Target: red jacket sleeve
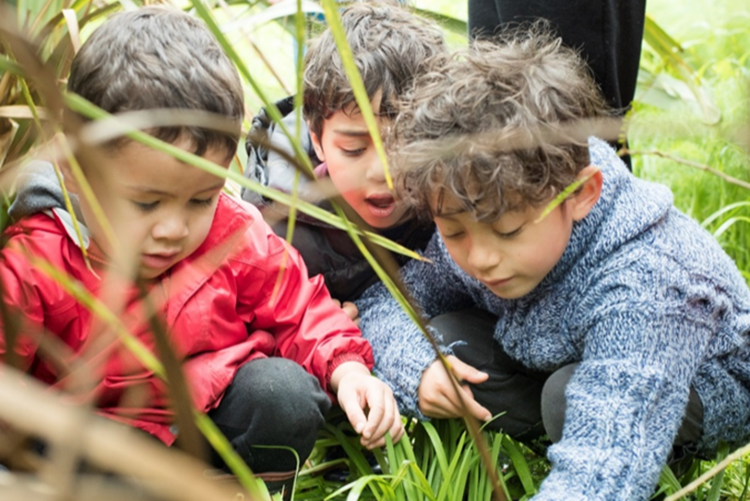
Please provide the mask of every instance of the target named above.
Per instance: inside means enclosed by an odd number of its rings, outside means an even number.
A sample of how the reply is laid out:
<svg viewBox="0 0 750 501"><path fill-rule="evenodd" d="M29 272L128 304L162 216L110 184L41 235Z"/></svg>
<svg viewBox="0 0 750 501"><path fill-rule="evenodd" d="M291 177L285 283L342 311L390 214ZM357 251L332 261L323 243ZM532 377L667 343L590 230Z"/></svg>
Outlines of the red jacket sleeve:
<svg viewBox="0 0 750 501"><path fill-rule="evenodd" d="M255 247L255 252L262 252L261 259L263 274L261 281L250 280L252 289L239 286L239 302L246 304L246 311L241 313L251 318L250 327L270 332L275 336L278 355L296 361L319 380L322 388L330 393L330 375L337 366L346 361L357 360L372 370L373 360L371 347L345 312L334 304L320 275L308 279L307 269L299 253L274 233L264 222L256 221L249 231L264 243Z"/></svg>
<svg viewBox="0 0 750 501"><path fill-rule="evenodd" d="M34 359L36 352L39 338L44 322L44 307L41 294L37 286L38 281L34 275L29 260L22 249L20 239L11 239L6 247L0 251L0 287L2 291L2 296L4 315L0 316L0 323L2 331L0 335L0 359L4 364L8 358L9 343L17 356L16 360L21 370L28 370Z"/></svg>

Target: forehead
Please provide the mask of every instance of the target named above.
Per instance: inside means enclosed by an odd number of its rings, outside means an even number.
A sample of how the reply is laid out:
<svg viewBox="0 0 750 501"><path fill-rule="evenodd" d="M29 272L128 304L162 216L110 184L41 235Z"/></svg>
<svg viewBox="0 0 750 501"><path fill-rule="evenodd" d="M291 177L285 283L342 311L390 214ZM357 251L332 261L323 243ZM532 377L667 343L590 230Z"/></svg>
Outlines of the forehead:
<svg viewBox="0 0 750 501"><path fill-rule="evenodd" d="M350 112L346 109L335 112L323 122L323 137L330 135L369 138L370 134L366 121L358 108ZM387 132L390 122L390 118L375 114L375 121L381 136Z"/></svg>
<svg viewBox="0 0 750 501"><path fill-rule="evenodd" d="M110 155L103 173L117 191L121 189L158 192L177 196L193 194L212 189L220 189L224 182L223 178L181 161L167 153L161 152L134 141L123 145ZM201 157L226 168L229 163L223 150L219 148L211 148ZM175 145L186 151L191 151L189 143L176 143Z"/></svg>

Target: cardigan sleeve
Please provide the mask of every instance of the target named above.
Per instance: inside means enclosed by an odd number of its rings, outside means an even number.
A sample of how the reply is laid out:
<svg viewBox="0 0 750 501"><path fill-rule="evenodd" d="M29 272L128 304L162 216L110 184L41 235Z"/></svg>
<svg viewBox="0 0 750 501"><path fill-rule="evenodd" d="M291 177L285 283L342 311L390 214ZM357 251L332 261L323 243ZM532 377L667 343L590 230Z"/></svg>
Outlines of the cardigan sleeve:
<svg viewBox="0 0 750 501"><path fill-rule="evenodd" d="M355 302L359 310L362 333L372 346L375 360L374 373L390 386L403 414L423 418L418 406L417 394L422 374L437 357L433 346L382 283L378 282L365 291ZM423 254L429 261L410 261L401 270L401 276L408 292L426 319L468 306L470 298L462 292L449 257L436 232ZM439 342L439 333L433 332Z"/></svg>
<svg viewBox="0 0 750 501"><path fill-rule="evenodd" d="M566 389L567 402L562 440L549 448L548 455L553 467L534 500L646 500L651 496L683 418L693 377L706 352L711 335L729 304L711 288L692 284L680 270L667 271L656 277L649 288L632 280L643 279L642 271L632 269L613 274L617 279L604 279L588 293L576 310L582 312L576 320L584 331L585 343L583 358Z"/></svg>

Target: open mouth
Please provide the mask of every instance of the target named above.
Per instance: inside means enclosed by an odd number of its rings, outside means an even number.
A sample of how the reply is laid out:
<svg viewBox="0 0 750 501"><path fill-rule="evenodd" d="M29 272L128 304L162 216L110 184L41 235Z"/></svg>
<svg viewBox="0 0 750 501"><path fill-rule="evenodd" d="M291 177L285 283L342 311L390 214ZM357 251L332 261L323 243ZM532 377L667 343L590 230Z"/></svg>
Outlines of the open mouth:
<svg viewBox="0 0 750 501"><path fill-rule="evenodd" d="M365 201L369 204L376 208L380 209L384 209L394 205L395 201L394 197L391 195L372 195L374 196L367 197Z"/></svg>
<svg viewBox="0 0 750 501"><path fill-rule="evenodd" d="M382 218L390 216L394 211L396 206L394 196L387 194L385 195L373 195L366 198L365 201L373 216Z"/></svg>

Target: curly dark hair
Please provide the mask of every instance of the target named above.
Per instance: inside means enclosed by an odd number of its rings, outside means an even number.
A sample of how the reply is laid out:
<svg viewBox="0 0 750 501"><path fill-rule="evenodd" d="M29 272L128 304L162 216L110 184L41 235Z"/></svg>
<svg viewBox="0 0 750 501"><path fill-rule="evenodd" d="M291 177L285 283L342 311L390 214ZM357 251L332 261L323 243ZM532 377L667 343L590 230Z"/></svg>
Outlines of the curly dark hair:
<svg viewBox="0 0 750 501"><path fill-rule="evenodd" d="M229 157L236 152L244 111L243 91L237 70L206 25L201 21L177 9L157 6L150 6L116 14L111 17L88 38L74 58L67 86L69 90L83 97L110 113L168 108L212 112L229 118L235 128L233 133L188 126L162 127L147 131L157 138L171 143L185 135L192 140L196 154L201 155L211 146L226 149ZM115 148L130 140L122 137L110 145Z"/></svg>
<svg viewBox="0 0 750 501"><path fill-rule="evenodd" d="M494 221L504 213L542 204L574 182L577 175L589 162L587 137L602 123L611 125L610 112L586 65L575 51L562 45L561 40L552 36L547 25L541 22L522 26L506 32L493 41L476 41L470 48L448 56L439 56L430 61L431 70L419 77L401 102L401 112L394 124L389 146L399 181L399 195L422 216L428 218L439 215L445 193L455 196L463 209L474 214L480 221Z"/></svg>
<svg viewBox="0 0 750 501"><path fill-rule="evenodd" d="M380 109L372 111L382 116L394 117L397 109L395 102L410 86L414 77L426 70L425 61L429 58L447 51L442 32L436 24L411 12L394 1L358 2L347 7L340 17L355 61L370 99L380 92L381 96ZM310 43L305 59L304 84L304 113L312 132L320 136L322 132L323 121L339 110L346 109L356 101L329 28Z"/></svg>

